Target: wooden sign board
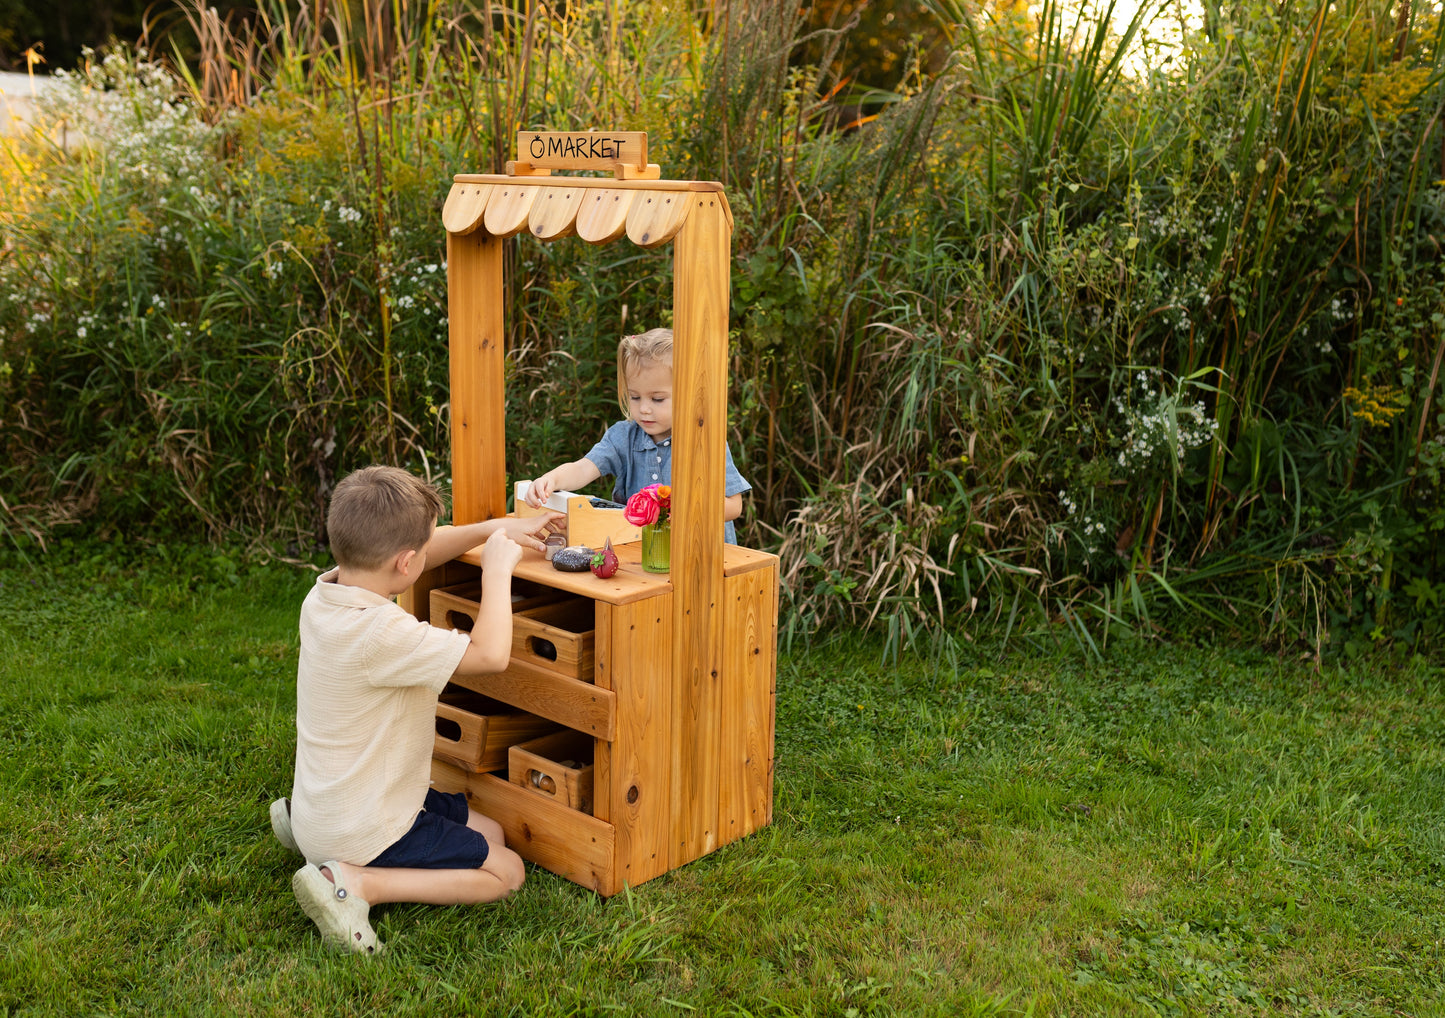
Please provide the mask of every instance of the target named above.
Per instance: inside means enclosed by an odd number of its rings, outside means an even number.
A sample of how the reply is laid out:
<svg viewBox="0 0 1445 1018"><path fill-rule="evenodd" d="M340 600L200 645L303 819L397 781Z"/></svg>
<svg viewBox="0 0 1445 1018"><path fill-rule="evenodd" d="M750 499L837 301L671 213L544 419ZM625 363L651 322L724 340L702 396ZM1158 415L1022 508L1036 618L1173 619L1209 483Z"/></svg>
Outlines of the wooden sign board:
<svg viewBox="0 0 1445 1018"><path fill-rule="evenodd" d="M656 167L648 163L647 132L607 131L583 132L518 132L516 161L508 164L508 173L537 174L555 170L598 171L613 173L620 178L657 178Z"/></svg>

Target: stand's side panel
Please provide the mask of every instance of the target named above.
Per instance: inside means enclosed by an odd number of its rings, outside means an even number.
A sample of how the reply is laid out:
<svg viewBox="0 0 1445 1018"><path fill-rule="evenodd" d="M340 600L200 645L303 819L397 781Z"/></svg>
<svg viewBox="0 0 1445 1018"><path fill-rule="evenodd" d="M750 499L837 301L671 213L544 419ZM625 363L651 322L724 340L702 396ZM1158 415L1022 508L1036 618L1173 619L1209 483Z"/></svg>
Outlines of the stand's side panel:
<svg viewBox="0 0 1445 1018"><path fill-rule="evenodd" d="M721 785L719 805L719 844L730 842L753 832L771 822L773 801L778 565L726 578L724 599L726 616L721 744Z"/></svg>
<svg viewBox="0 0 1445 1018"><path fill-rule="evenodd" d="M447 234L448 312L450 356L450 396L453 490L453 523L463 525L505 515L505 475L503 275L502 240L480 229L466 235Z"/></svg>
<svg viewBox="0 0 1445 1018"><path fill-rule="evenodd" d="M730 231L720 195L704 192L686 196L693 205L674 241L674 385L672 535L674 721L671 862L676 867L712 850L718 845L719 731L721 708L723 557L722 516L726 414L726 388Z"/></svg>
<svg viewBox="0 0 1445 1018"><path fill-rule="evenodd" d="M597 818L611 822L615 831L616 886L635 886L671 869L669 820L672 801L672 741L679 735L672 727L671 698L673 595L665 594L622 605L598 604L597 685L613 690L617 698L616 737L609 743L598 741L595 761L594 811Z"/></svg>

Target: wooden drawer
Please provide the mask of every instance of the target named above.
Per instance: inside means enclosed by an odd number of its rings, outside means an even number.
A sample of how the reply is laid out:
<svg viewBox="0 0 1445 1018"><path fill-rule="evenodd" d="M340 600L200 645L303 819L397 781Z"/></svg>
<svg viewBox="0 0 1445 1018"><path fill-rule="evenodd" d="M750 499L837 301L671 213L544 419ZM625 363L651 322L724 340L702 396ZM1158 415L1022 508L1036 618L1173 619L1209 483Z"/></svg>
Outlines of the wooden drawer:
<svg viewBox="0 0 1445 1018"><path fill-rule="evenodd" d="M479 612L480 580L473 581L449 587L433 589L430 593L429 620L433 626L469 632ZM567 596L559 590L515 577L512 588L512 609L514 613L531 609L557 602Z"/></svg>
<svg viewBox="0 0 1445 1018"><path fill-rule="evenodd" d="M508 755L508 772L511 783L569 808L588 814L592 814L594 740L582 733L571 730L563 730L510 747Z"/></svg>
<svg viewBox="0 0 1445 1018"><path fill-rule="evenodd" d="M571 598L519 611L514 617L512 659L530 663L567 676L590 682L595 680L594 636L595 632L595 602L589 598Z"/></svg>
<svg viewBox="0 0 1445 1018"><path fill-rule="evenodd" d="M475 773L499 771L507 767L509 762L508 749L513 745L555 730L555 724L469 690L450 686L439 695L433 756Z"/></svg>

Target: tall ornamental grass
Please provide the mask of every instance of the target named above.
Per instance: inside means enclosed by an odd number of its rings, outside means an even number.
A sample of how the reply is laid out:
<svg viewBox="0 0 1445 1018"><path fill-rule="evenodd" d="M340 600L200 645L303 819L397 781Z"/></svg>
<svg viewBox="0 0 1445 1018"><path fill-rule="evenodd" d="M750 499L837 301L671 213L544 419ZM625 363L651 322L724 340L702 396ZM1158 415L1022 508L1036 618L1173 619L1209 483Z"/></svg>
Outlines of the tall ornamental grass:
<svg viewBox="0 0 1445 1018"><path fill-rule="evenodd" d="M139 48L119 44L62 78L43 134L4 142L0 205L0 527L26 547L76 525L135 534L187 534L310 555L333 478L369 461L394 461L445 482L448 466L444 240L438 214L454 171L500 171L517 129L645 128L666 176L723 180L735 213L730 437L753 490L742 539L783 555L788 639L839 624L878 627L890 650L924 637L948 651L979 625L1045 629L1091 650L1189 625L1239 631L1300 655L1439 647L1445 592L1441 487L1445 458L1445 147L1442 21L1438 3L1207 6L1198 24L1146 7L1127 23L1060 5L924 3L949 50L941 70L913 50L895 81L867 90L846 74L857 23L776 4L462 2L263 5L261 18L243 26L188 0L158 12ZM612 350L620 333L669 323L670 262L656 252L522 238L508 248L508 466L517 478L574 455L612 418ZM200 60L182 62L170 38L178 27L200 41Z"/></svg>

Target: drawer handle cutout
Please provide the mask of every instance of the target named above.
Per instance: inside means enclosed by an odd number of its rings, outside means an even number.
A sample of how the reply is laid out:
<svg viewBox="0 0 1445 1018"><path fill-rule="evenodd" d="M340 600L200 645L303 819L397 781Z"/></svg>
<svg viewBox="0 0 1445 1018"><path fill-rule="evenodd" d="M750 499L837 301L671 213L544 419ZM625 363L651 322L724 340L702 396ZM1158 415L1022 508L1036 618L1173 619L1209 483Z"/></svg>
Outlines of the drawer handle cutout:
<svg viewBox="0 0 1445 1018"><path fill-rule="evenodd" d="M557 661L557 650L554 644L550 641L537 637L529 637L528 641L531 651L538 657L551 661Z"/></svg>
<svg viewBox="0 0 1445 1018"><path fill-rule="evenodd" d="M454 629L463 632L470 632L474 625L474 621L472 617L464 612L456 611L448 611L446 615L447 628Z"/></svg>
<svg viewBox="0 0 1445 1018"><path fill-rule="evenodd" d="M548 775L536 769L528 769L527 778L529 784L547 794L555 796L556 788L555 781Z"/></svg>
<svg viewBox="0 0 1445 1018"><path fill-rule="evenodd" d="M462 735L460 724L455 721L437 716L435 720L436 734L444 739L454 742L460 742Z"/></svg>

